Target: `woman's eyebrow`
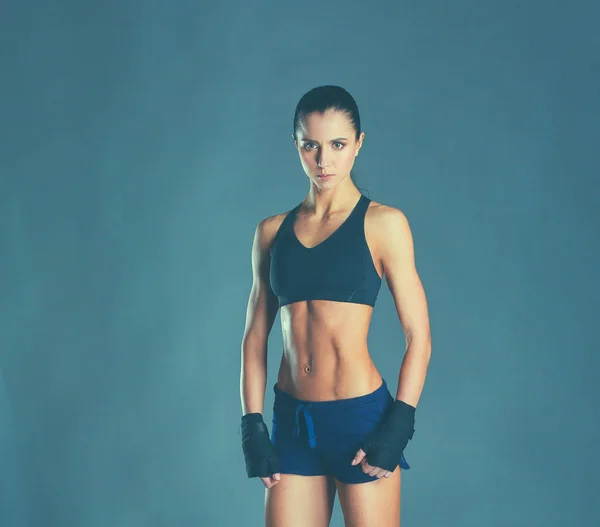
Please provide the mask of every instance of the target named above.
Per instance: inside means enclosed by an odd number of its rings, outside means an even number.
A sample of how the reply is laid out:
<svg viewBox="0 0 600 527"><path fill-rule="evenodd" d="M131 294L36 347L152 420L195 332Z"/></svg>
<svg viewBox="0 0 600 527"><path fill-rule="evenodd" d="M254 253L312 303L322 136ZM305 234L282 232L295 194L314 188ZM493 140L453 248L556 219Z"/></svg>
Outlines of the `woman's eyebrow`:
<svg viewBox="0 0 600 527"><path fill-rule="evenodd" d="M329 141L331 142L341 141L345 141L348 139L343 137L339 137L331 140ZM319 141L313 139L307 138L303 138L302 141L305 142L310 142L319 143Z"/></svg>

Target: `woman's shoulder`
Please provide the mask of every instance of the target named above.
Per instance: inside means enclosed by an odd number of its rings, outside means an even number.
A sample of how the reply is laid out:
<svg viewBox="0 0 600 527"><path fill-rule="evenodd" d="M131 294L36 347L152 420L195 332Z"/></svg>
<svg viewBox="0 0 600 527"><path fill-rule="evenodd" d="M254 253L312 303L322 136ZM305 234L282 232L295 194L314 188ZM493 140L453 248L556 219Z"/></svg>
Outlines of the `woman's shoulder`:
<svg viewBox="0 0 600 527"><path fill-rule="evenodd" d="M370 201L365 220L366 226L371 235L379 239L383 242L387 239L396 239L400 236L410 235L410 228L408 220L406 216L402 210L393 206L374 201Z"/></svg>
<svg viewBox="0 0 600 527"><path fill-rule="evenodd" d="M372 221L384 226L388 224L395 224L407 222L407 218L403 211L396 207L371 200L367 212L367 217Z"/></svg>
<svg viewBox="0 0 600 527"><path fill-rule="evenodd" d="M292 210L281 213L278 213L267 217L261 220L256 227L256 234L264 245L268 245L272 242L286 217Z"/></svg>

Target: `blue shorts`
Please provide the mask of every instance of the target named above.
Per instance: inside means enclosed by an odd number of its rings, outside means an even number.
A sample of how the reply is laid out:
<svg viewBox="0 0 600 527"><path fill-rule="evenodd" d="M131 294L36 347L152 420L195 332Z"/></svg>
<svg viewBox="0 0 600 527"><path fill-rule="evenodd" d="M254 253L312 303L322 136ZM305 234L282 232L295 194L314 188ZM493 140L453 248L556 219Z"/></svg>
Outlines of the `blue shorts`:
<svg viewBox="0 0 600 527"><path fill-rule="evenodd" d="M347 399L319 402L302 401L280 390L276 384L273 389L275 393L271 434L271 438L280 459L281 473L304 475L308 476L325 475L333 476L342 483L364 483L376 480L375 476L364 474L360 465L352 466L351 462L363 442L381 421L393 399L384 380L381 387L367 395ZM404 469L410 468L403 455L399 466Z"/></svg>

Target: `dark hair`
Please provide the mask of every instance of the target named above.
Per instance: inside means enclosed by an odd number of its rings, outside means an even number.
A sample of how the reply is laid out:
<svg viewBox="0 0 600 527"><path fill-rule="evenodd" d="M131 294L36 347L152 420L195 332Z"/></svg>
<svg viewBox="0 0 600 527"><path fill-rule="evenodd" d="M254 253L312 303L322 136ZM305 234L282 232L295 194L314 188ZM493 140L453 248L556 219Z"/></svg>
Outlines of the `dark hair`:
<svg viewBox="0 0 600 527"><path fill-rule="evenodd" d="M314 112L322 114L329 110L334 110L343 112L350 120L356 132L357 141L361 132L361 128L359 111L356 103L353 97L344 89L338 86L330 85L326 85L313 88L302 96L296 107L293 124L293 133L294 139L297 139L296 132L301 126L306 116Z"/></svg>

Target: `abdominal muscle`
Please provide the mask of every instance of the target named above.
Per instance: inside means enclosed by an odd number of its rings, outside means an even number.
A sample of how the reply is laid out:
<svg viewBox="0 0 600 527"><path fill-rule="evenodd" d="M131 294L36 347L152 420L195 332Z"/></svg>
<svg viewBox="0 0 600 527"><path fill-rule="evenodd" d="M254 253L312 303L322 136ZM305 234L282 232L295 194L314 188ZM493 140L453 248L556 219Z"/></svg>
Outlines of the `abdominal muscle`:
<svg viewBox="0 0 600 527"><path fill-rule="evenodd" d="M318 300L300 302L281 307L281 318L284 347L277 381L279 389L299 399L307 401L320 401L337 400L365 395L374 391L381 386L382 379L369 354L367 340L372 311L371 306Z"/></svg>

